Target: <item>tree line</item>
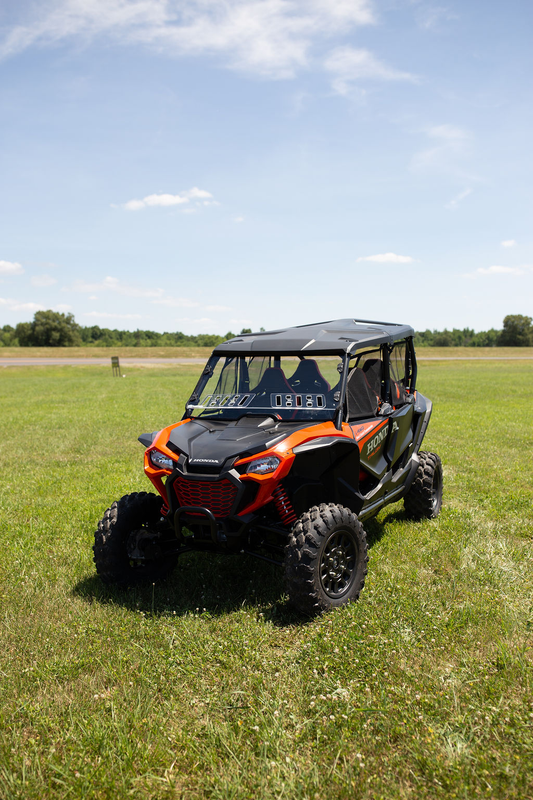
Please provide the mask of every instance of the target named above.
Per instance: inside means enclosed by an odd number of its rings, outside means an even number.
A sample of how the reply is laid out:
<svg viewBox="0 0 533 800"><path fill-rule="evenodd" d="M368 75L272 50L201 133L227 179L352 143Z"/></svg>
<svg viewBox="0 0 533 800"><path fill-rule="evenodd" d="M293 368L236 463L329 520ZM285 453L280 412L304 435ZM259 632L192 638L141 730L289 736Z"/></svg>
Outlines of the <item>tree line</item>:
<svg viewBox="0 0 533 800"><path fill-rule="evenodd" d="M212 334L188 335L178 331L161 333L145 330L128 331L90 326L82 326L76 323L73 315L48 310L36 312L32 322L19 323L14 327L5 324L0 330L0 346L18 346L22 347L87 346L114 347L124 346L151 347L214 347L236 335L229 330L224 336ZM469 328L438 331L430 330L415 332L415 342L417 347L431 346L442 347L458 346L477 347L520 346L533 346L533 321L531 317L520 315L509 315L504 318L502 330L493 329L477 332ZM252 333L251 329L242 329L240 333Z"/></svg>
<svg viewBox="0 0 533 800"><path fill-rule="evenodd" d="M436 347L486 347L509 346L533 346L533 331L532 318L521 315L509 315L504 318L502 330L493 329L477 332L469 328L448 330L446 328L442 331L426 329L415 333L415 342L417 347L429 346Z"/></svg>

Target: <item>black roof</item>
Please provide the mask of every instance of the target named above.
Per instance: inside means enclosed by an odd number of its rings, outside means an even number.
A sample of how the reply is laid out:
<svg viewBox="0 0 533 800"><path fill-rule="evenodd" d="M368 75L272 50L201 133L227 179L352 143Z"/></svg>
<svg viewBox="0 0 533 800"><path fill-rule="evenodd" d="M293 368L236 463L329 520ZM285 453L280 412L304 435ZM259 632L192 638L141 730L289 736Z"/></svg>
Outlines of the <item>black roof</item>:
<svg viewBox="0 0 533 800"><path fill-rule="evenodd" d="M215 355L243 354L261 354L284 353L289 355L336 354L350 353L362 348L372 347L406 338L414 335L414 331L410 326L393 323L351 319L341 319L286 328L279 330L246 334L235 337L217 346L213 351Z"/></svg>

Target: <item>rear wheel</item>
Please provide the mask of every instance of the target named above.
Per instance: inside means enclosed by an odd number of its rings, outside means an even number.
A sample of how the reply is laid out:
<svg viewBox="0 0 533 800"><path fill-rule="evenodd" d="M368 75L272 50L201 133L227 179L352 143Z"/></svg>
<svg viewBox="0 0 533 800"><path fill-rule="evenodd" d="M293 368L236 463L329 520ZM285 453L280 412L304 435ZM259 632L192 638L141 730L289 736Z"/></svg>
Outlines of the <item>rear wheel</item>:
<svg viewBox="0 0 533 800"><path fill-rule="evenodd" d="M438 455L430 452L420 452L418 455L420 460L414 480L404 499L404 505L407 516L416 520L435 518L440 512L442 504L443 484L442 462Z"/></svg>
<svg viewBox="0 0 533 800"><path fill-rule="evenodd" d="M343 605L357 599L364 585L368 563L366 535L361 523L349 509L335 504L323 504L312 508L298 519L290 535L285 554L285 583L291 602L302 612L314 615Z"/></svg>
<svg viewBox="0 0 533 800"><path fill-rule="evenodd" d="M146 581L153 581L165 576L175 567L178 557L176 553L168 553L168 545L172 543L172 533L161 519L162 498L152 493L141 492L124 496L107 509L95 532L94 559L97 572L105 583L113 583L121 585L131 585Z"/></svg>

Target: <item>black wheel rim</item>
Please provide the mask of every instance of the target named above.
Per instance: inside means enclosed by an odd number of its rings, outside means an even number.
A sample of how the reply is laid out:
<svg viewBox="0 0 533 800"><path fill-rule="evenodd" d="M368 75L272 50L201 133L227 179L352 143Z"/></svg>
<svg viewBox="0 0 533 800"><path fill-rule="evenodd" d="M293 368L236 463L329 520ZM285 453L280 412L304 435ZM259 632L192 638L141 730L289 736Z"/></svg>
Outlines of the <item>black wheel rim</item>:
<svg viewBox="0 0 533 800"><path fill-rule="evenodd" d="M442 482L442 474L438 468L434 473L432 485L432 490L431 509L432 513L437 512L440 506L440 501Z"/></svg>
<svg viewBox="0 0 533 800"><path fill-rule="evenodd" d="M320 581L325 592L330 598L335 599L343 597L350 589L355 577L357 558L357 548L353 535L348 530L340 530L333 533L327 541L322 552L320 563Z"/></svg>

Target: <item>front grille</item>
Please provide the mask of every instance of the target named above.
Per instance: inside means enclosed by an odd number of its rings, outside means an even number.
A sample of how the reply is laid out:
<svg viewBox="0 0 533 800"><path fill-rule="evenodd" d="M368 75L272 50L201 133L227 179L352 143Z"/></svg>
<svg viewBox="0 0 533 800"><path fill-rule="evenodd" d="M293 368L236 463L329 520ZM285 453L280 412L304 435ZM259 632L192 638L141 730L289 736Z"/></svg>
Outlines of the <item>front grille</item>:
<svg viewBox="0 0 533 800"><path fill-rule="evenodd" d="M180 506L191 506L204 507L211 511L216 518L229 516L237 494L237 487L227 479L216 481L189 480L181 477L174 482L174 489Z"/></svg>

